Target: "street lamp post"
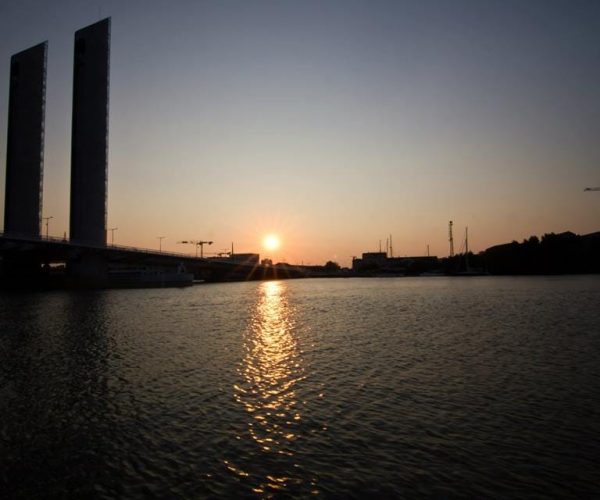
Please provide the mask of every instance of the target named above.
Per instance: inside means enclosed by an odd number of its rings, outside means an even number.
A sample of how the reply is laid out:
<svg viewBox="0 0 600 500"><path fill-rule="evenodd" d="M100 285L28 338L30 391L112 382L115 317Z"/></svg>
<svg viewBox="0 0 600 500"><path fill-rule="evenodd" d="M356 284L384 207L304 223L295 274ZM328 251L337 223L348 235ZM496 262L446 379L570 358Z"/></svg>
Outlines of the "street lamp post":
<svg viewBox="0 0 600 500"><path fill-rule="evenodd" d="M162 240L166 237L162 236L160 236L156 238L159 239L159 252L162 252Z"/></svg>
<svg viewBox="0 0 600 500"><path fill-rule="evenodd" d="M48 216L50 217L42 217L43 220L45 220L46 232L46 239L48 239L49 233L49 220L53 218L53 216Z"/></svg>
<svg viewBox="0 0 600 500"><path fill-rule="evenodd" d="M119 228L115 227L114 228L110 228L107 230L111 231L111 245L114 245L114 232Z"/></svg>

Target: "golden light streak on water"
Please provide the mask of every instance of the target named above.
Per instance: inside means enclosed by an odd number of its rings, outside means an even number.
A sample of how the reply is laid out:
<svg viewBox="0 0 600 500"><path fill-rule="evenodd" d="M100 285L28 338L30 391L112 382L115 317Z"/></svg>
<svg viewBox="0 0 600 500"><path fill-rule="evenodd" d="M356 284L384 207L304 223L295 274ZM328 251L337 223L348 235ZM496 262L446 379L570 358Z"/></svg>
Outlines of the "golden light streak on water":
<svg viewBox="0 0 600 500"><path fill-rule="evenodd" d="M302 417L294 387L304 378L303 363L294 333L295 325L295 311L288 301L287 286L285 282L271 281L260 284L257 301L253 309L249 328L244 335L244 344L245 354L238 368L241 382L233 385L234 397L245 409L248 415L247 428L248 433L247 437L253 441L261 454L293 456L294 452L291 445L298 436L298 430ZM266 474L258 479L262 483L255 487L255 491L276 491L297 480L287 475Z"/></svg>

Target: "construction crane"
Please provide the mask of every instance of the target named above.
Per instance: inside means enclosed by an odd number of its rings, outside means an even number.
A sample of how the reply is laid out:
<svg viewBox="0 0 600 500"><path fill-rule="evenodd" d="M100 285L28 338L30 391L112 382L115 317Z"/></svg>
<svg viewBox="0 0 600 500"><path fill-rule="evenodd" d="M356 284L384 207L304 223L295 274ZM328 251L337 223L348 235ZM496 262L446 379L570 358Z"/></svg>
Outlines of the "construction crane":
<svg viewBox="0 0 600 500"><path fill-rule="evenodd" d="M181 244L191 244L195 245L196 249L196 251L195 256L198 257L198 247L200 247L200 258L203 258L203 247L205 244L212 245L214 241L192 240L183 240L176 243Z"/></svg>
<svg viewBox="0 0 600 500"><path fill-rule="evenodd" d="M586 191L600 191L600 187L587 187L583 190Z"/></svg>

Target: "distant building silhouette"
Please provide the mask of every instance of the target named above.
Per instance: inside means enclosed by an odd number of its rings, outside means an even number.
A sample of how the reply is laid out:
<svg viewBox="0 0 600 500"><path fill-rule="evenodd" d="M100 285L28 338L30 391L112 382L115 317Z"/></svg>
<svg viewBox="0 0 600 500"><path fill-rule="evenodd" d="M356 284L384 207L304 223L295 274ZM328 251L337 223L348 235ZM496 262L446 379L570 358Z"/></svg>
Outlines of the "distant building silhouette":
<svg viewBox="0 0 600 500"><path fill-rule="evenodd" d="M255 253L236 253L230 255L226 257L208 257L207 260L233 262L238 264L251 265L259 265L260 259L260 255Z"/></svg>
<svg viewBox="0 0 600 500"><path fill-rule="evenodd" d="M12 56L11 60L6 169L4 232L12 236L39 237L41 224L43 164L45 105L47 41Z"/></svg>
<svg viewBox="0 0 600 500"><path fill-rule="evenodd" d="M109 64L110 52L110 17L80 30L75 33L72 127L71 164L70 238L72 242L97 245L106 245L107 171L108 139Z"/></svg>
<svg viewBox="0 0 600 500"><path fill-rule="evenodd" d="M352 265L352 271L359 274L369 273L384 274L418 274L435 270L439 267L438 257L432 256L393 257L388 257L387 252L368 252L362 254L362 258L353 258Z"/></svg>

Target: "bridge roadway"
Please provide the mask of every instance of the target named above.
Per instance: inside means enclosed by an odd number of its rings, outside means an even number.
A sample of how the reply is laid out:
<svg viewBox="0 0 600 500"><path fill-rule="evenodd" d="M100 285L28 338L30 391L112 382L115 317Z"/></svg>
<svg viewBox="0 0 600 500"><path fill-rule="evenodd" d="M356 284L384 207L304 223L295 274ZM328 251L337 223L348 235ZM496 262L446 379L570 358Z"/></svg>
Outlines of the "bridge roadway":
<svg viewBox="0 0 600 500"><path fill-rule="evenodd" d="M193 273L195 279L213 282L255 280L281 278L296 278L303 277L304 273L293 266L265 266L258 264L236 261L230 258L217 259L211 258L200 258L181 253L169 252L117 245L96 246L72 243L67 240L51 237L29 238L10 236L0 233L0 261L5 276L11 274L15 277L15 271L27 274L28 270L41 268L48 265L65 263L67 267L76 267L77 263L93 260L101 262L107 266L122 266L177 269L182 263L187 272Z"/></svg>

